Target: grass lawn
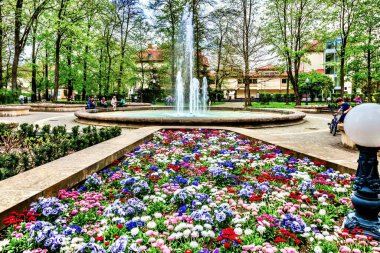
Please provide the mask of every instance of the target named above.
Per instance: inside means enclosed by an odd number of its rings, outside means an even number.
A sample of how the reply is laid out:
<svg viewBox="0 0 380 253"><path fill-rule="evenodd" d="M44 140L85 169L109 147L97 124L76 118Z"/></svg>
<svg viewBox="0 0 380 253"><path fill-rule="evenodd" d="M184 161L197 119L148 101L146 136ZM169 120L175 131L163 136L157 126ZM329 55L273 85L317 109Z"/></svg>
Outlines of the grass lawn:
<svg viewBox="0 0 380 253"><path fill-rule="evenodd" d="M257 102L253 102L251 108L277 108L286 109L290 109L295 107L295 102L290 102L289 104L285 104L285 102L271 102L268 104L262 104ZM309 105L325 105L328 103L324 102L309 102ZM305 105L305 103L302 103L302 105Z"/></svg>

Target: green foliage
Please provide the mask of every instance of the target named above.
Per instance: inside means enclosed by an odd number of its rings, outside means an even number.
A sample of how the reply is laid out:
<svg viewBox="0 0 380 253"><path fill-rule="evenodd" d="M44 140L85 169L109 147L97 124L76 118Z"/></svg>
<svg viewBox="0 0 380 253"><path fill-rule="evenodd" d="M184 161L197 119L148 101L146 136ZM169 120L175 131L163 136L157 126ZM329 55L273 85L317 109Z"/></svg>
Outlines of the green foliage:
<svg viewBox="0 0 380 253"><path fill-rule="evenodd" d="M333 80L329 77L318 72L314 71L306 73L301 73L299 77L299 90L302 94L307 92L309 93L311 97L317 97L321 96L322 92L325 94L329 94L329 93L334 87ZM307 87L306 82L307 77L309 79L309 83Z"/></svg>
<svg viewBox="0 0 380 253"><path fill-rule="evenodd" d="M0 89L0 104L5 104L14 103L18 98L17 93L11 91L6 89Z"/></svg>
<svg viewBox="0 0 380 253"><path fill-rule="evenodd" d="M269 104L269 103L272 99L273 95L269 93L260 93L260 95L259 100L261 104Z"/></svg>
<svg viewBox="0 0 380 253"><path fill-rule="evenodd" d="M12 126L5 124L0 124L0 140L3 140L5 136L9 135L14 136L22 136L21 143L16 142L9 152L0 154L0 180L10 177L24 171L31 169L36 166L39 166L64 156L74 151L80 150L120 135L121 131L121 127L109 127L105 128L87 127L80 130L79 126L72 127L72 133L68 133L65 126L56 126L52 128L50 125L45 125L38 131L40 127L27 124L21 124L19 129L14 131ZM4 145L7 143L0 143Z"/></svg>

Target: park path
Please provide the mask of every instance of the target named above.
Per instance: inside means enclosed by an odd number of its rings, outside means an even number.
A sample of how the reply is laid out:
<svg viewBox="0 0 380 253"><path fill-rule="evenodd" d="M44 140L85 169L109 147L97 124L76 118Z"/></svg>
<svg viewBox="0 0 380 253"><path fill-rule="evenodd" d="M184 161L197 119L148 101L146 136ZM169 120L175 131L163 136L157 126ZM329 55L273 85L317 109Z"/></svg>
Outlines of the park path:
<svg viewBox="0 0 380 253"><path fill-rule="evenodd" d="M331 115L327 114L308 114L305 118L305 123L297 125L281 127L249 129L249 133L255 138L278 145L303 153L340 164L350 168L356 169L357 165L358 152L344 147L340 141L340 134L333 136L329 133L327 124L331 119ZM31 112L29 115L16 117L1 117L0 122L30 123L42 125L44 124L59 125L66 125L69 131L74 125L82 125L74 121L76 118L72 112L62 112L58 113L48 112ZM218 107L243 107L243 102L232 102L218 105ZM123 132L127 132L131 129L123 129Z"/></svg>

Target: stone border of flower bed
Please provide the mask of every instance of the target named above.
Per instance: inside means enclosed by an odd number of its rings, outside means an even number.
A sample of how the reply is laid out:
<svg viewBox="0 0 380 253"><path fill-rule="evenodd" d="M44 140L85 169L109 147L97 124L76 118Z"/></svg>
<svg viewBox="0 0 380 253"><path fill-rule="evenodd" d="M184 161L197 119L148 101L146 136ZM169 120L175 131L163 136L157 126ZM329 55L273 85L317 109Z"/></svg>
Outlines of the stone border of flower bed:
<svg viewBox="0 0 380 253"><path fill-rule="evenodd" d="M64 157L22 173L7 179L0 181L0 230L4 227L2 220L10 215L10 211L21 211L29 206L32 202L37 200L40 196L56 196L59 190L73 186L84 180L86 176L100 170L109 165L115 160L121 157L126 153L131 151L138 146L152 138L152 134L160 129L160 127L149 127L147 128L134 130L132 134L123 134L120 136L93 146L74 153Z"/></svg>
<svg viewBox="0 0 380 253"><path fill-rule="evenodd" d="M104 112L104 110L99 110L97 109L93 110L79 111L75 112L76 120L77 122L86 124L103 125L116 125L122 127L131 127L133 128L145 126L159 125L164 126L176 125L187 126L211 126L244 127L251 128L249 127L267 126L300 123L306 115L305 113L297 111L276 109L261 109L239 108L217 107L211 107L210 110L221 111L246 111L257 112L274 113L278 114L270 118L265 117L259 118L255 117L251 118L240 118L236 117L226 118L195 118L183 117L171 118L163 116L164 117L116 117L100 115L97 115L98 112ZM147 108L145 107L121 108L117 111L130 111L153 110L172 110L173 107L162 106L158 107L154 107Z"/></svg>
<svg viewBox="0 0 380 253"><path fill-rule="evenodd" d="M0 220L0 229L4 228L4 224L1 222L4 218L9 216L11 211L21 211L26 208L39 197L44 196L56 196L59 190L73 186L84 180L86 176L98 171L109 165L116 159L122 157L125 153L130 152L135 148L144 142L151 140L153 133L162 129L172 129L195 128L193 127L166 127L159 126L155 127L148 127L137 129L112 139L77 152L67 156L4 180L0 182ZM268 142L262 141L263 143L276 145L280 150L292 152L296 157L307 157L314 161L316 160L320 161L321 159L308 154L292 150L286 147ZM207 129L222 129L235 132L246 136L253 139L257 139L247 129L230 127L207 127ZM331 161L326 161L326 166L347 173L355 174L355 169L344 166Z"/></svg>
<svg viewBox="0 0 380 253"><path fill-rule="evenodd" d="M20 116L29 114L30 108L29 106L0 106L0 117L9 117Z"/></svg>

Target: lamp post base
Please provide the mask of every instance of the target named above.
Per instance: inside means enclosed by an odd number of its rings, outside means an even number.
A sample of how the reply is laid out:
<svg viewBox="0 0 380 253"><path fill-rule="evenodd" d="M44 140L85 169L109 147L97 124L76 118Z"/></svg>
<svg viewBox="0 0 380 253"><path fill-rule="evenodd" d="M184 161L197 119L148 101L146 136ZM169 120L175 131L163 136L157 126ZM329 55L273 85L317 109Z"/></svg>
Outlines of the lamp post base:
<svg viewBox="0 0 380 253"><path fill-rule="evenodd" d="M365 219L359 216L354 212L350 212L346 217L344 223L344 228L350 230L352 230L356 228L361 229L363 230L363 234L369 236L373 237L373 239L378 240L380 240L380 218L376 221L370 220Z"/></svg>

